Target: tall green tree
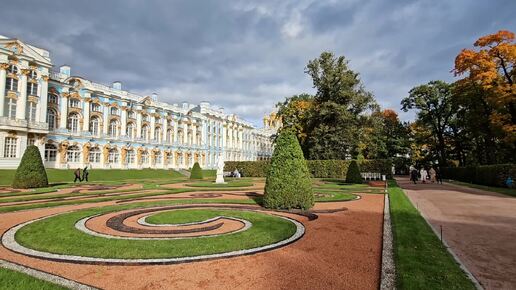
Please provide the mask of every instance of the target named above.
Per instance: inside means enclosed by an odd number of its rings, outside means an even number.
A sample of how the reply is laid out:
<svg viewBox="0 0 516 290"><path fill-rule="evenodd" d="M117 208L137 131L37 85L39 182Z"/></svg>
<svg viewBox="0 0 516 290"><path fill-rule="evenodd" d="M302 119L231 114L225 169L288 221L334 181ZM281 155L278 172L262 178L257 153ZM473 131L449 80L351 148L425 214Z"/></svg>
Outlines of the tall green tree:
<svg viewBox="0 0 516 290"><path fill-rule="evenodd" d="M310 119L307 128L308 136L306 142L308 159L345 159L351 157L357 157L362 137L362 129L367 122L367 113L379 109L371 93L366 91L358 75L348 67L348 62L344 56L336 57L332 52L324 52L317 58L309 61L305 71L312 79L316 93L314 97Z"/></svg>
<svg viewBox="0 0 516 290"><path fill-rule="evenodd" d="M432 81L427 84L415 87L409 91L409 96L403 99L401 103L402 109L406 112L413 109L417 110L417 118L416 122L421 126L427 128L431 135L436 150L438 154L437 158L441 164L447 164L448 159L446 147L446 135L450 128L450 123L457 113L457 107L452 98L452 93L453 85L442 81Z"/></svg>
<svg viewBox="0 0 516 290"><path fill-rule="evenodd" d="M306 141L309 135L308 129L311 118L313 107L313 96L308 94L300 94L288 98L283 102L276 105L278 109L277 116L281 117L282 125L281 130L290 130L294 132L297 137L305 155L307 154L307 150Z"/></svg>

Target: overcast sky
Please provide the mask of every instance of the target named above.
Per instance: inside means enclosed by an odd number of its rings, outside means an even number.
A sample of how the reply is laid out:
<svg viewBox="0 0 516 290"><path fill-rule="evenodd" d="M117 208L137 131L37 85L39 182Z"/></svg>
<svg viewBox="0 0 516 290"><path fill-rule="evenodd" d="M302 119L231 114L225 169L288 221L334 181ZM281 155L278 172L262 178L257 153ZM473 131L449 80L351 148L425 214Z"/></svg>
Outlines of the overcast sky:
<svg viewBox="0 0 516 290"><path fill-rule="evenodd" d="M437 79L454 80L451 71L455 57L464 47L470 47L478 37L505 29L516 31L516 0L395 1L353 0L348 1L296 0L258 1L187 1L27 1L3 1L0 10L0 33L50 50L55 68L65 63L71 65L72 73L106 85L120 79L124 88L140 94L158 93L160 100L173 103L207 101L258 125L263 115L272 110L276 103L293 94L314 92L310 78L303 72L307 62L326 50L345 56L350 62L351 68L359 73L366 87L383 107L399 110L401 100L413 86ZM399 112L403 120L410 120L414 114Z"/></svg>

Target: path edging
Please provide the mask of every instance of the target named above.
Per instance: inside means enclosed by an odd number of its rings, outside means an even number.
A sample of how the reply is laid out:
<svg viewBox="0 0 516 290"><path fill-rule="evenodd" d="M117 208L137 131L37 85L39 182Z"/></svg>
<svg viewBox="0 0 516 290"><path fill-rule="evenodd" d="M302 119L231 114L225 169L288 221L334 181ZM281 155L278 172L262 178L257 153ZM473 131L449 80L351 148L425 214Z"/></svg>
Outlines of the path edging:
<svg viewBox="0 0 516 290"><path fill-rule="evenodd" d="M383 232L382 255L380 290L394 290L395 288L396 272L394 260L393 245L393 237L391 220L390 215L390 205L389 194L386 193L385 196L384 207Z"/></svg>

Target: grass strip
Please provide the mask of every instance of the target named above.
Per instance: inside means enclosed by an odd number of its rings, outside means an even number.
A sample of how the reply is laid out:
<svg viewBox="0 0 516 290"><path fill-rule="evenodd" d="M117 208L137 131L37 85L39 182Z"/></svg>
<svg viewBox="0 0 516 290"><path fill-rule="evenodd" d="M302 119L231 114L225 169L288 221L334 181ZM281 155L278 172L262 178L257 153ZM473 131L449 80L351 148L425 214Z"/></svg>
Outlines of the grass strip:
<svg viewBox="0 0 516 290"><path fill-rule="evenodd" d="M395 181L389 181L390 210L394 237L394 252L396 268L396 289L475 289L474 284L472 283L434 233L430 227Z"/></svg>
<svg viewBox="0 0 516 290"><path fill-rule="evenodd" d="M0 285L2 289L10 289L31 290L35 289L44 290L50 290L67 289L67 288L42 280L38 279L26 274L16 271L0 267Z"/></svg>

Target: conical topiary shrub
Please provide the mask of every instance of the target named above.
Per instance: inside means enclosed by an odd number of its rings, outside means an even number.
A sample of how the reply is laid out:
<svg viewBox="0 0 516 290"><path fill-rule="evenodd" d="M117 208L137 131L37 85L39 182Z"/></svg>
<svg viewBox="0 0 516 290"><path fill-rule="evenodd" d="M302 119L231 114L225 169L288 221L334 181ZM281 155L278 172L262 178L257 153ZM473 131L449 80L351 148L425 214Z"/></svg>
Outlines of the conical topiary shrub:
<svg viewBox="0 0 516 290"><path fill-rule="evenodd" d="M13 188L35 188L44 187L48 186L48 179L39 150L36 146L32 145L27 147L15 174L14 179L12 185Z"/></svg>
<svg viewBox="0 0 516 290"><path fill-rule="evenodd" d="M346 183L349 183L358 184L362 183L362 176L361 176L359 167L357 161L353 160L352 160L348 168L346 176Z"/></svg>
<svg viewBox="0 0 516 290"><path fill-rule="evenodd" d="M275 142L275 148L267 174L266 180L264 200L264 206L268 208L279 209L288 209L297 208L305 210L311 208L314 204L314 197L312 187L310 174L299 143L293 132L285 131L280 133Z"/></svg>
<svg viewBox="0 0 516 290"><path fill-rule="evenodd" d="M195 162L195 163L192 168L190 176L190 179L203 179L203 173L201 168L198 162Z"/></svg>

